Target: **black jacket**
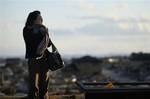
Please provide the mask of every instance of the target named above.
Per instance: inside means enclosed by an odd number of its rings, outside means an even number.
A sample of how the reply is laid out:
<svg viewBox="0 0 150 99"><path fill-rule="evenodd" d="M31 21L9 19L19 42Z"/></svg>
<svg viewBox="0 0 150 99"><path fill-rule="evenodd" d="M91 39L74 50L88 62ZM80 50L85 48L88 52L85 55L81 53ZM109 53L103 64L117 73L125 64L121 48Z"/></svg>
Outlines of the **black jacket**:
<svg viewBox="0 0 150 99"><path fill-rule="evenodd" d="M46 26L40 25L35 25L31 27L30 26L26 27L24 27L23 31L23 35L26 47L26 51L25 58L36 58L40 56L41 55L37 55L36 50L37 52L37 48L45 35L46 31L47 31L45 27ZM51 42L49 39L48 48L51 44ZM42 26L42 31L41 29Z"/></svg>

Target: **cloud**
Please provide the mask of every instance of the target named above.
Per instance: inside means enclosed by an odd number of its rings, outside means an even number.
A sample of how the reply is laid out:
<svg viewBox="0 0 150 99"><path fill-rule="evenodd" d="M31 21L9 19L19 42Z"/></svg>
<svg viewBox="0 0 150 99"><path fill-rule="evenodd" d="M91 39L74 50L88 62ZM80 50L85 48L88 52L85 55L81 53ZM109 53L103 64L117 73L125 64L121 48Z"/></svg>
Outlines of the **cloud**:
<svg viewBox="0 0 150 99"><path fill-rule="evenodd" d="M122 30L134 29L138 30L142 32L150 32L150 30L148 26L150 25L150 14L145 13L143 14L138 14L138 9L137 10L137 11L132 10L132 8L131 4L123 3L117 4L112 6L111 4L108 8L107 6L104 10L101 10L100 6L99 8L93 4L88 2L89 1L83 0L78 0L80 1L76 0L79 2L79 6L81 10L88 13L88 15L83 17L82 19L90 20L93 19L97 19L99 22L99 20L103 21L107 22L105 21L110 21L114 23L117 23L119 28L124 29ZM138 8L138 6L136 7ZM144 11L144 8L143 9Z"/></svg>
<svg viewBox="0 0 150 99"><path fill-rule="evenodd" d="M129 24L126 22L122 23L118 23L119 27L124 30L126 30L130 28L131 28L130 24Z"/></svg>
<svg viewBox="0 0 150 99"><path fill-rule="evenodd" d="M91 35L104 36L108 37L110 36L112 37L118 35L126 37L127 35L127 37L130 36L146 36L150 38L149 34L150 36L150 33L149 32L145 32L145 30L143 31L139 30L139 28L136 24L138 23L119 22L120 23L116 22L104 21L105 22L100 21L96 21L98 22L92 24L88 24L83 27L78 28L74 29L77 33L86 35L90 35L93 36ZM146 27L145 25L144 28Z"/></svg>
<svg viewBox="0 0 150 99"><path fill-rule="evenodd" d="M96 8L95 5L94 5L91 3L89 3L85 0L77 0L79 3L79 8L84 11L88 13L90 15L99 15L99 13Z"/></svg>
<svg viewBox="0 0 150 99"><path fill-rule="evenodd" d="M98 2L100 1L95 2L92 0L65 0L66 5L64 5L63 1L57 0L53 3L47 0L42 3L43 7L41 4L42 0L40 0L40 3L36 4L29 4L28 8L38 8L43 10L47 16L47 19L45 18L47 24L50 28L49 31L52 32L52 38L56 44L61 53L67 54L68 53L76 55L77 54L94 54L121 53L129 53L133 51L145 51L149 52L150 50L149 44L150 40L150 15L147 10L148 6L142 3L138 5L131 3L133 4L128 3L128 4L120 2L121 3L111 3L107 1L99 6ZM19 11L25 11L22 9L17 9L16 7L24 6L20 1L19 5L14 6L15 4L11 7L11 6L6 10L12 10L9 8L14 8L11 13L18 12L12 17L7 17L3 19L8 20L8 22L5 21L5 27L1 21L1 33L3 38L1 40L3 43L0 44L1 49L0 53L12 53L22 51L22 49L25 49L24 42L22 36L22 27L24 26L24 22L19 23L12 20L20 20L25 19L22 17L26 17L26 13L22 16L19 16L18 13L22 13ZM12 25L10 21L14 21ZM28 2L24 1L26 3L30 3L28 0ZM48 4L50 2L51 6ZM32 10L30 9L26 9L26 10ZM23 50L22 54L25 51ZM11 20L7 19L11 18Z"/></svg>
<svg viewBox="0 0 150 99"><path fill-rule="evenodd" d="M97 19L95 20L104 22L104 24L108 22L112 23L117 24L120 29L125 30L135 29L137 32L137 30L143 32L149 32L150 34L150 27L149 29L150 24L150 20L149 18L137 17L121 17L123 18L119 17L121 18L113 17L104 17L100 16L88 17L84 16L86 17L81 17L82 20L86 20Z"/></svg>
<svg viewBox="0 0 150 99"><path fill-rule="evenodd" d="M125 30L134 30L140 32L150 32L148 25L150 25L150 14L149 14L144 11L140 14L138 13L141 12L141 9L138 8L144 7L142 8L143 10L145 9L143 4L140 5L142 6L134 6L130 3L124 2L117 3L115 4L111 4L105 3L101 6L100 7L97 5L101 3L97 1L96 4L93 1L92 3L86 0L65 0L66 2L67 3L75 9L79 9L81 14L82 15L78 15L75 17L73 17L73 20L77 21L75 22L71 22L70 20L70 24L72 24L72 28L76 29L77 28L81 28L90 24L95 24L100 21L102 22L102 24L112 23L113 26L115 23L115 27L117 25L120 29ZM110 27L111 29L111 26Z"/></svg>
<svg viewBox="0 0 150 99"><path fill-rule="evenodd" d="M141 51L147 52L149 51L149 47L146 47L150 44L144 42L148 42L150 40L143 37L144 38L140 37L139 38L135 37L130 37L130 36L126 38L119 38L114 36L114 38L110 37L93 36L89 35L70 35L65 35L64 37L62 36L55 39L55 43L58 48L60 52L64 54L65 53L75 55L79 54L82 55L88 54L95 55L118 54L123 54L128 53L128 54L132 52L132 51L136 52Z"/></svg>
<svg viewBox="0 0 150 99"><path fill-rule="evenodd" d="M68 5L75 7L75 8L81 10L79 11L85 12L89 15L96 15L97 14L98 16L99 12L97 12L97 10L94 4L87 2L87 0L65 0L67 6Z"/></svg>
<svg viewBox="0 0 150 99"><path fill-rule="evenodd" d="M148 32L149 34L150 37L150 27L149 29L150 23L141 23L143 22L139 23L141 22L137 23L139 30L144 32Z"/></svg>

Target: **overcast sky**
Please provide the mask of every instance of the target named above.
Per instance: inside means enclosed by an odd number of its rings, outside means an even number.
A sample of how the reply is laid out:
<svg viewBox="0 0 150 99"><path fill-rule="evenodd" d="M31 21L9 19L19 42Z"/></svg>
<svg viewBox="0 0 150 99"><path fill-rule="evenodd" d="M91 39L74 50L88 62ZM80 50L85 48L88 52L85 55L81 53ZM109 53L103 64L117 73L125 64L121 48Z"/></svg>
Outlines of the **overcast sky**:
<svg viewBox="0 0 150 99"><path fill-rule="evenodd" d="M51 38L58 48L61 54L65 56L66 55L70 55L74 56L79 55L96 55L100 56L104 55L121 54L129 54L132 52L150 52L150 0L0 0L0 56L23 56L25 53L25 46L22 34L22 30L29 12L36 10L40 10L44 20L44 24L49 28L49 33Z"/></svg>

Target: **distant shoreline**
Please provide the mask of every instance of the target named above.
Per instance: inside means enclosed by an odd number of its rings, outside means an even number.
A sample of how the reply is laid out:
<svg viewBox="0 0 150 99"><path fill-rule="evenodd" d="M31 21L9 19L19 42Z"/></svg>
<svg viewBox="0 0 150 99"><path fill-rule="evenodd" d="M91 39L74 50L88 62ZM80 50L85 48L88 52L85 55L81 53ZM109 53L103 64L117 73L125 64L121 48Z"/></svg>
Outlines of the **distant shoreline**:
<svg viewBox="0 0 150 99"><path fill-rule="evenodd" d="M91 55L93 54L87 54L75 55L71 54L73 55L62 55L62 57L66 59L77 58L85 56L91 56L99 58L107 57L111 57L122 56L128 56L131 54L102 54L104 55L100 54L94 55L95 54ZM25 59L25 56L23 55L0 55L0 59L13 58L18 58Z"/></svg>

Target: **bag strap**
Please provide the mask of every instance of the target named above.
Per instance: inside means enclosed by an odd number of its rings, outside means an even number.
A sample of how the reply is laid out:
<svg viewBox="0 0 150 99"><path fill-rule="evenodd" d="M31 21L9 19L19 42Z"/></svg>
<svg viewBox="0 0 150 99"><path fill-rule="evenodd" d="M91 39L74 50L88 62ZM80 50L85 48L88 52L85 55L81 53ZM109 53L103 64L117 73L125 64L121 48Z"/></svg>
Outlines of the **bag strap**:
<svg viewBox="0 0 150 99"><path fill-rule="evenodd" d="M56 47L52 41L51 40L52 48L52 52L58 52L57 48Z"/></svg>
<svg viewBox="0 0 150 99"><path fill-rule="evenodd" d="M53 40L49 39L51 43L52 48L52 52L58 52L58 51L56 47L52 41Z"/></svg>

